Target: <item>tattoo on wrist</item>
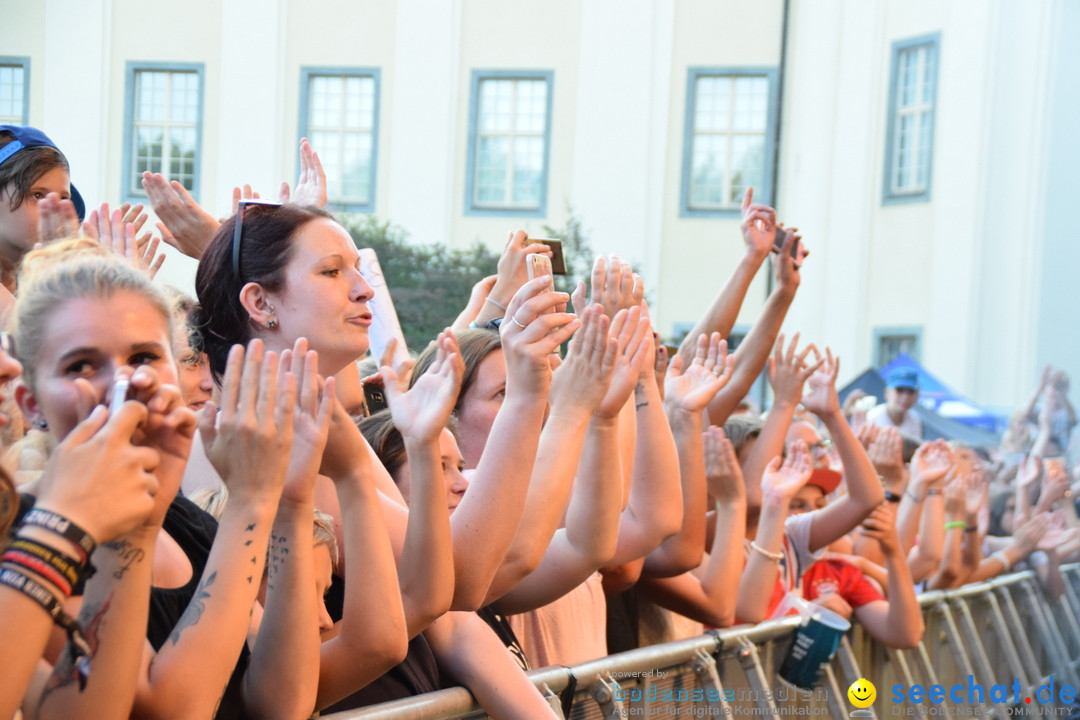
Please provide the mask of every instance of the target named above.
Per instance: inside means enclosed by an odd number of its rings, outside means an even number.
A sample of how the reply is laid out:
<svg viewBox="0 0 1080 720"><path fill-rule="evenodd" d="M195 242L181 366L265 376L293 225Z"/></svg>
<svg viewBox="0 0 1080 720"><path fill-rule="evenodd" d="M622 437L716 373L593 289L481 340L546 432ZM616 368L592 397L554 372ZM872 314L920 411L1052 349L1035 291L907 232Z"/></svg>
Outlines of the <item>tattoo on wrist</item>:
<svg viewBox="0 0 1080 720"><path fill-rule="evenodd" d="M113 577L118 580L122 579L131 567L136 564L141 562L145 557L145 553L143 549L134 547L130 541L122 538L104 544L102 547L110 549L116 552L120 561L120 565L113 573Z"/></svg>

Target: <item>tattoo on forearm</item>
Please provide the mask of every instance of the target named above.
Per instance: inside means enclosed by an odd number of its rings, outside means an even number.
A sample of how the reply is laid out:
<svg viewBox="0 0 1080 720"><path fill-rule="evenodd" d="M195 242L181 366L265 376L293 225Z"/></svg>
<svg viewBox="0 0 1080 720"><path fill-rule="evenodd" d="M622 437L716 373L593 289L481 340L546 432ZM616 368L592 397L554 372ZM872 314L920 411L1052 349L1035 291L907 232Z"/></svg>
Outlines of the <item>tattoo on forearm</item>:
<svg viewBox="0 0 1080 720"><path fill-rule="evenodd" d="M112 573L117 580L122 579L127 572L134 565L141 562L145 558L145 554L144 550L133 546L131 542L125 539L117 539L104 544L103 547L110 549L115 551L119 557L120 566Z"/></svg>
<svg viewBox="0 0 1080 720"><path fill-rule="evenodd" d="M635 401L635 411L640 410L645 407L650 403L644 399L644 386L640 381L634 389Z"/></svg>
<svg viewBox="0 0 1080 720"><path fill-rule="evenodd" d="M281 570L289 555L288 540L286 536L272 534L268 553L269 557L267 571L267 588L271 591L274 587L274 581Z"/></svg>
<svg viewBox="0 0 1080 720"><path fill-rule="evenodd" d="M83 634L91 649L91 659L96 656L100 641L99 637L103 619L111 604L112 598L111 594L101 603L84 602L80 611L78 620L83 630ZM67 645L58 658L51 675L42 691L38 705L39 709L43 706L50 694L54 691L76 684L80 680L78 671L73 661L73 654Z"/></svg>
<svg viewBox="0 0 1080 720"><path fill-rule="evenodd" d="M202 579L186 610L170 634L170 638L174 646L178 643L181 632L188 627L196 625L200 620L205 610L205 601L211 597L208 589L216 580L216 571Z"/></svg>

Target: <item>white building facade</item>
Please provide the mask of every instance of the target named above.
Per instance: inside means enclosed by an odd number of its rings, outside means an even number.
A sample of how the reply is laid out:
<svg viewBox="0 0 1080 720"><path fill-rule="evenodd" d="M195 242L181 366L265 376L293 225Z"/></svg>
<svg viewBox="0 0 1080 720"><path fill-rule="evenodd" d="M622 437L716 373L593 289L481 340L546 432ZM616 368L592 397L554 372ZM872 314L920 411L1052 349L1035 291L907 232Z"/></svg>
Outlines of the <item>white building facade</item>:
<svg viewBox="0 0 1080 720"><path fill-rule="evenodd" d="M756 199L775 204L783 221L799 227L811 251L787 325L843 357L842 379L905 349L956 389L987 405L1010 407L1028 393L1042 364L1053 363L1080 379L1080 319L1072 275L1080 257L1070 210L1079 196L1080 48L1067 40L1080 32L1080 4L1069 0L902 2L890 0L553 0L549 2L478 0L196 0L158 4L129 0L0 0L0 121L29 123L46 131L70 157L75 181L89 204L139 199L141 170L160 170L184 182L211 213L226 214L232 186L248 183L272 196L280 180L296 177L298 139L306 134L327 164L335 208L387 218L420 241L501 246L509 229L562 225L572 206L596 251L617 253L638 265L652 289L658 330L668 337L684 332L713 297L742 252L737 210L743 187L754 184ZM736 331L745 331L763 304L767 286L764 270L750 293ZM193 264L170 257L165 279L190 288Z"/></svg>

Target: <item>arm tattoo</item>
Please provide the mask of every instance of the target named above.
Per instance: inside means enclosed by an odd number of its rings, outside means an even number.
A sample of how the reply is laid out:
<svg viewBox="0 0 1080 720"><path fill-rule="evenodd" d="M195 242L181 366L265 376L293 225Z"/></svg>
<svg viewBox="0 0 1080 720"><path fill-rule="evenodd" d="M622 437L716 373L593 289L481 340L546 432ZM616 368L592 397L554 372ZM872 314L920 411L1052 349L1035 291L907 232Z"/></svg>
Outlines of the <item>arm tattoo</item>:
<svg viewBox="0 0 1080 720"><path fill-rule="evenodd" d="M205 609L205 601L211 597L208 589L216 580L216 570L201 581L186 610L170 634L170 638L174 646L178 643L181 632L188 627L196 625L199 621Z"/></svg>
<svg viewBox="0 0 1080 720"><path fill-rule="evenodd" d="M281 570L289 555L288 540L286 536L272 534L270 544L268 549L267 584L267 588L271 591L274 587L274 580Z"/></svg>
<svg viewBox="0 0 1080 720"><path fill-rule="evenodd" d="M145 556L145 552L140 548L133 547L130 541L123 539L119 539L104 544L103 546L115 551L119 557L120 562L120 566L114 571L113 576L118 580L122 579L129 569L134 565L141 562Z"/></svg>
<svg viewBox="0 0 1080 720"><path fill-rule="evenodd" d="M644 385L639 381L634 390L634 394L637 401L635 403L635 412L649 405L649 401L641 399L644 395Z"/></svg>

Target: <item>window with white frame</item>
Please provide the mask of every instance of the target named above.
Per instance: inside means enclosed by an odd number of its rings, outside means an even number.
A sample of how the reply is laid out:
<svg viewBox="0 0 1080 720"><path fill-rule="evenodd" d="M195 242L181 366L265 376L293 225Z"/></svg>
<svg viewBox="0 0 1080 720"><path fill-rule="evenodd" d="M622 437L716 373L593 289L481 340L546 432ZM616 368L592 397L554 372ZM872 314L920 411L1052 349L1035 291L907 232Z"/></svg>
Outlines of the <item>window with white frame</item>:
<svg viewBox="0 0 1080 720"><path fill-rule="evenodd" d="M929 199L931 176L938 59L938 38L934 36L896 43L893 50L885 187L885 199L895 201Z"/></svg>
<svg viewBox="0 0 1080 720"><path fill-rule="evenodd" d="M200 162L200 135L202 87L201 69L145 67L129 66L128 96L130 125L127 129L128 143L126 150L128 161L125 176L125 193L129 196L145 195L140 182L143 172L161 173L193 192L197 187Z"/></svg>
<svg viewBox="0 0 1080 720"><path fill-rule="evenodd" d="M520 76L507 76L500 74L474 75L472 133L471 142L468 210L473 211L517 212L542 215L546 206L548 142L550 115L551 73L537 73Z"/></svg>
<svg viewBox="0 0 1080 720"><path fill-rule="evenodd" d="M26 115L28 100L29 60L21 58L6 58L0 57L0 124L15 125L25 125L28 119Z"/></svg>
<svg viewBox="0 0 1080 720"><path fill-rule="evenodd" d="M683 179L683 214L729 214L738 212L747 187L755 187L755 202L770 202L775 113L775 71L691 69L688 88L686 142Z"/></svg>
<svg viewBox="0 0 1080 720"><path fill-rule="evenodd" d="M302 73L302 101L301 136L306 135L319 156L327 175L328 201L336 208L359 211L374 210L374 202L377 137L377 114L379 79L377 70L343 70L337 71L306 69Z"/></svg>

